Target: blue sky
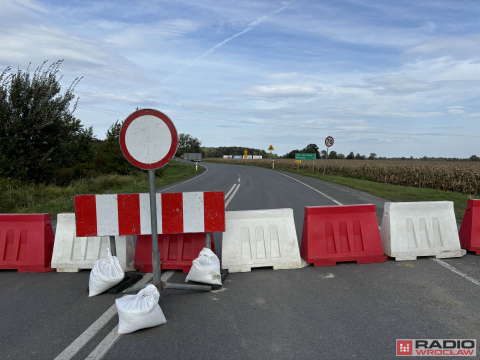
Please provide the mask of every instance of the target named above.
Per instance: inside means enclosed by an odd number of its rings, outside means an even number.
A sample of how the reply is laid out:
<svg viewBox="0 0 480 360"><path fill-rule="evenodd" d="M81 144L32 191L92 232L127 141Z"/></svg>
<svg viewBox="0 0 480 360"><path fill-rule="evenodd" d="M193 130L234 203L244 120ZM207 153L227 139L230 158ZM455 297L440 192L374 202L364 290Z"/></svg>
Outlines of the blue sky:
<svg viewBox="0 0 480 360"><path fill-rule="evenodd" d="M421 156L467 157L480 153L480 0L455 0L377 1L373 0L275 1L195 1L183 0L161 1L67 1L2 0L0 16L0 66L25 69L31 61L33 70L45 60L53 61L64 59L61 71L65 87L77 76L84 76L76 91L80 98L76 116L102 140L110 125L118 119L123 120L137 107L158 109L171 117L179 132L189 133L201 140L204 146L244 146L267 149L271 143L279 155L314 142L322 148L325 137L331 135L336 139L332 150L347 154L352 151L367 155L373 152L380 156Z"/></svg>

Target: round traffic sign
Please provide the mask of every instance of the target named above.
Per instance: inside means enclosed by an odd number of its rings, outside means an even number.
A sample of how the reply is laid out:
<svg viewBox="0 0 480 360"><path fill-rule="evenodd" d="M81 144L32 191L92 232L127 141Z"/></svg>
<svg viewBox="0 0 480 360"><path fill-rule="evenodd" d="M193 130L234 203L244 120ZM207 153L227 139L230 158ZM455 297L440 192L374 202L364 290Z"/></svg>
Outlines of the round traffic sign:
<svg viewBox="0 0 480 360"><path fill-rule="evenodd" d="M122 152L128 161L133 165L141 169L148 170L157 169L163 167L175 154L178 144L178 137L176 129L172 121L164 114L159 111L151 109L142 109L131 114L125 121L121 129L120 136L120 145Z"/></svg>
<svg viewBox="0 0 480 360"><path fill-rule="evenodd" d="M333 137L329 136L325 139L325 144L327 147L331 147L334 143L334 141Z"/></svg>

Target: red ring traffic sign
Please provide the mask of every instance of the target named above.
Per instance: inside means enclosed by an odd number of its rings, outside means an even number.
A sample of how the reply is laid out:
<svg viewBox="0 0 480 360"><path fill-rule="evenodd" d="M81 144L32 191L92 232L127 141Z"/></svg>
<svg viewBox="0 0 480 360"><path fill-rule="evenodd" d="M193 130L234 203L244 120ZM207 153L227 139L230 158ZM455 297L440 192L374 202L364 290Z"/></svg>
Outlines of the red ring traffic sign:
<svg viewBox="0 0 480 360"><path fill-rule="evenodd" d="M329 136L325 139L325 144L327 147L331 147L334 143L334 141L333 137Z"/></svg>
<svg viewBox="0 0 480 360"><path fill-rule="evenodd" d="M141 169L148 170L158 169L166 165L170 159L174 156L178 145L178 137L176 129L172 121L164 114L159 111L151 109L143 109L135 112L128 116L121 129L120 136L120 145L122 152L128 161L133 165Z"/></svg>

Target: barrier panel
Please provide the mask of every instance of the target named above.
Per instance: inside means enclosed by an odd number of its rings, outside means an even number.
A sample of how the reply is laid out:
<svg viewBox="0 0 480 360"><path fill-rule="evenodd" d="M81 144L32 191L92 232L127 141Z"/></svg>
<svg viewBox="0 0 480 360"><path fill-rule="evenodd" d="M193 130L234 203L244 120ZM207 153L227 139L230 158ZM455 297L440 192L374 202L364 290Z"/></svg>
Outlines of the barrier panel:
<svg viewBox="0 0 480 360"><path fill-rule="evenodd" d="M225 231L222 235L222 269L226 269L230 272L248 272L254 267L271 267L275 270L280 269L294 269L302 267L292 209L276 209L274 210L230 211L225 212L226 226Z"/></svg>
<svg viewBox="0 0 480 360"><path fill-rule="evenodd" d="M462 248L476 253L476 255L480 255L480 200L468 199L467 209L466 209L461 226L459 234L460 242Z"/></svg>
<svg viewBox="0 0 480 360"><path fill-rule="evenodd" d="M354 261L358 264L377 263L387 261L388 257L384 255L375 210L375 205L366 205L325 206L315 207L305 207L303 230L302 234L301 253L302 258L308 263L312 263L316 266L332 266L339 262Z"/></svg>
<svg viewBox="0 0 480 360"><path fill-rule="evenodd" d="M206 233L186 233L184 234L159 234L158 239L160 254L160 260L162 264L162 269L181 270L185 273L189 273L193 261L198 257L200 252L206 245ZM142 272L152 272L152 239L151 235L138 235L136 245L134 266ZM215 252L214 242L212 237L211 246L212 251Z"/></svg>
<svg viewBox="0 0 480 360"><path fill-rule="evenodd" d="M75 195L75 202L77 237L127 235L151 235L150 202L149 194L143 193L141 194ZM225 204L223 191L207 192L161 193L156 193L157 215L158 234L196 233L205 232L223 232L225 228Z"/></svg>
<svg viewBox="0 0 480 360"><path fill-rule="evenodd" d="M411 202L385 203L381 229L382 242L385 253L389 256L394 257L396 261L415 260L419 256L433 256L439 258L462 257L466 251L461 249L454 210L453 202L447 201L438 201L436 202Z"/></svg>
<svg viewBox="0 0 480 360"><path fill-rule="evenodd" d="M50 219L50 214L0 214L0 269L15 269L19 272L44 272L55 271L51 267L51 261L54 242L54 235Z"/></svg>
<svg viewBox="0 0 480 360"><path fill-rule="evenodd" d="M76 237L75 218L75 213L63 213L57 215L57 223L52 260L52 268L56 268L58 272L77 272L82 269L92 269L96 261L102 258L106 258L106 249L110 247L109 236L97 237ZM134 254L134 244L132 236L116 236L115 239L117 257L124 271L133 270Z"/></svg>

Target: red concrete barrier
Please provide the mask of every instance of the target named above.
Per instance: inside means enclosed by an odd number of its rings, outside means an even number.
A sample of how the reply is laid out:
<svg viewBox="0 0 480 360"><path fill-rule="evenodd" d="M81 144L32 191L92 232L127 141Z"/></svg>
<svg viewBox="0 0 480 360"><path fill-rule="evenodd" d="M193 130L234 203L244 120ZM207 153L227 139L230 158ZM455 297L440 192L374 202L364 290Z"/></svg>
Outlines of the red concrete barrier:
<svg viewBox="0 0 480 360"><path fill-rule="evenodd" d="M464 215L461 226L459 234L460 242L462 248L476 253L476 255L480 255L480 200L468 199L467 208Z"/></svg>
<svg viewBox="0 0 480 360"><path fill-rule="evenodd" d="M312 263L316 266L332 266L339 262L354 261L358 264L385 262L388 258L384 255L375 210L375 205L351 205L347 206L305 207L303 230L300 254L308 263Z"/></svg>
<svg viewBox="0 0 480 360"><path fill-rule="evenodd" d="M51 263L54 241L54 235L50 219L50 214L0 214L0 269L15 269L21 272L42 272L55 271L51 267Z"/></svg>
<svg viewBox="0 0 480 360"><path fill-rule="evenodd" d="M160 260L162 264L162 269L181 270L185 273L189 272L192 265L192 261L197 258L200 252L206 245L206 233L186 233L182 234L159 234L158 239L160 255ZM152 272L152 242L151 235L138 235L136 245L134 267L138 269L142 272ZM213 237L212 235L211 243L212 251L215 252Z"/></svg>

